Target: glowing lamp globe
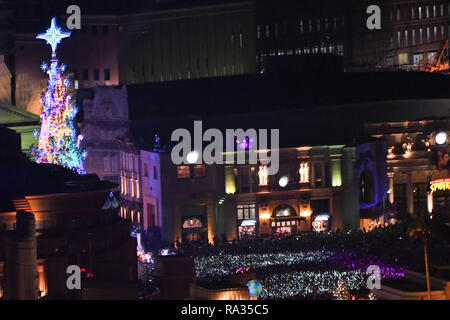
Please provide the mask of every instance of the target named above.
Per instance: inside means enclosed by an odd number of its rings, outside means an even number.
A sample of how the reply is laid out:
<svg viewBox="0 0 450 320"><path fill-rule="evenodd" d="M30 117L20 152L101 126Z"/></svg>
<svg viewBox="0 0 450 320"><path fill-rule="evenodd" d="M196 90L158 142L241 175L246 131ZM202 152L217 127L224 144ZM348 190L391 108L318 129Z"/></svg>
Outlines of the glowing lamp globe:
<svg viewBox="0 0 450 320"><path fill-rule="evenodd" d="M191 164L192 164L196 163L199 157L199 156L198 152L194 151L192 151L188 153L187 158L186 158L188 163Z"/></svg>
<svg viewBox="0 0 450 320"><path fill-rule="evenodd" d="M282 188L286 187L289 181L289 178L286 176L284 176L279 179L279 183L280 187L284 187Z"/></svg>
<svg viewBox="0 0 450 320"><path fill-rule="evenodd" d="M435 140L436 144L441 145L445 144L447 141L448 136L446 132L445 131L441 131L435 136Z"/></svg>

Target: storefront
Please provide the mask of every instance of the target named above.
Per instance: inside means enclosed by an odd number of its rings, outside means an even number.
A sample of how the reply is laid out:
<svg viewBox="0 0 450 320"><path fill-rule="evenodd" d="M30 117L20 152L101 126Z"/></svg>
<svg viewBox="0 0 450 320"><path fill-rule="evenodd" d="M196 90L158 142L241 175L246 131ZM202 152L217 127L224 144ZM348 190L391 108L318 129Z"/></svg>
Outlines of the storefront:
<svg viewBox="0 0 450 320"><path fill-rule="evenodd" d="M256 220L242 220L240 221L239 222L238 231L239 239L254 237L256 236Z"/></svg>
<svg viewBox="0 0 450 320"><path fill-rule="evenodd" d="M319 214L313 217L312 222L312 230L315 232L325 232L329 230L330 228L330 215L325 213L321 213L323 214Z"/></svg>
<svg viewBox="0 0 450 320"><path fill-rule="evenodd" d="M300 224L304 219L298 216L294 208L288 205L283 204L275 208L272 214L271 222L272 234L275 235L287 235L295 233L299 230Z"/></svg>

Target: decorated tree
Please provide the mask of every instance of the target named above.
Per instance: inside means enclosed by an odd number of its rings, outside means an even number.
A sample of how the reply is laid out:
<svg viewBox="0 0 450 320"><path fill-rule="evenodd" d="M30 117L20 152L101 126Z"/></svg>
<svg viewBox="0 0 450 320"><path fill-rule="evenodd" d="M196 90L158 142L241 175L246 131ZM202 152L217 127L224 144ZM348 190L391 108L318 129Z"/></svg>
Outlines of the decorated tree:
<svg viewBox="0 0 450 320"><path fill-rule="evenodd" d="M351 296L349 291L345 283L342 279L339 279L336 288L333 290L332 295L332 299L335 300L351 300Z"/></svg>
<svg viewBox="0 0 450 320"><path fill-rule="evenodd" d="M62 39L70 36L70 32L64 32L56 25L55 18L53 18L49 29L43 34L38 35L37 38L46 40L52 47L52 58L49 66L45 61L41 66L42 70L47 73L49 77L47 90L42 93L41 100L42 112L41 117L41 130L34 133L39 137L39 145L32 147L32 155L37 163L45 163L61 165L82 174L86 173L83 162L87 156L87 152L80 147L80 143L83 137L78 135L74 121L78 108L71 102L71 96L68 92L70 81L67 75L64 74L66 68L64 64L60 64L56 56L56 50L57 46Z"/></svg>

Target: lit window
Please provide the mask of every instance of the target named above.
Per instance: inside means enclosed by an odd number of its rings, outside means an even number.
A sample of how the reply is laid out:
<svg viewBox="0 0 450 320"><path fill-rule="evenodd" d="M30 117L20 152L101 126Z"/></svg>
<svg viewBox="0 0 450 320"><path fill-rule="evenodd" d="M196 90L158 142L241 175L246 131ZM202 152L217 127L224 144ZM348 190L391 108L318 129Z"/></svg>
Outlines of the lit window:
<svg viewBox="0 0 450 320"><path fill-rule="evenodd" d="M185 220L183 224L183 228L185 229L198 228L202 228L203 226L203 224L200 219L196 218L191 218L186 220Z"/></svg>
<svg viewBox="0 0 450 320"><path fill-rule="evenodd" d="M299 173L300 177L300 183L308 183L309 181L309 166L308 162L302 162L300 165Z"/></svg>
<svg viewBox="0 0 450 320"><path fill-rule="evenodd" d="M177 178L180 179L185 179L190 177L190 167L188 166L178 166L177 169Z"/></svg>
<svg viewBox="0 0 450 320"><path fill-rule="evenodd" d="M195 165L194 168L194 176L195 178L204 177L206 176L206 166L204 165Z"/></svg>
<svg viewBox="0 0 450 320"><path fill-rule="evenodd" d="M237 219L240 220L256 219L256 205L254 204L239 204L241 205L237 205Z"/></svg>
<svg viewBox="0 0 450 320"><path fill-rule="evenodd" d="M268 185L268 170L267 166L261 166L260 165L258 174L259 178L259 184L260 186L264 186Z"/></svg>

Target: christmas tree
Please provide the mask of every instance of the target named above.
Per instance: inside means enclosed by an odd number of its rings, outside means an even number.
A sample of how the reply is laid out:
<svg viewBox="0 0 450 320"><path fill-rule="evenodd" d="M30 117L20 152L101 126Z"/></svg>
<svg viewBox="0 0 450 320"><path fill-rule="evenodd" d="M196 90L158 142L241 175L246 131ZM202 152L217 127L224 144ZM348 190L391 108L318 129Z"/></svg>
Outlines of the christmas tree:
<svg viewBox="0 0 450 320"><path fill-rule="evenodd" d="M341 278L339 281L338 279L337 287L333 290L332 297L333 300L351 300L351 296L349 291L345 284L345 283Z"/></svg>
<svg viewBox="0 0 450 320"><path fill-rule="evenodd" d="M52 59L50 65L44 62L41 66L42 70L47 73L49 77L47 89L41 96L41 105L43 109L41 116L41 131L34 134L39 137L39 146L32 146L32 155L37 163L47 163L60 165L71 169L81 174L86 173L84 167L83 161L87 156L87 152L79 147L83 136L77 134L74 118L78 111L77 107L72 104L71 95L67 92L70 85L70 81L68 76L64 75L65 65L59 63L56 57L56 50L57 46L62 39L70 36L70 32L64 32L56 25L55 18L53 18L49 29L43 34L38 35L37 38L46 40L52 47Z"/></svg>

